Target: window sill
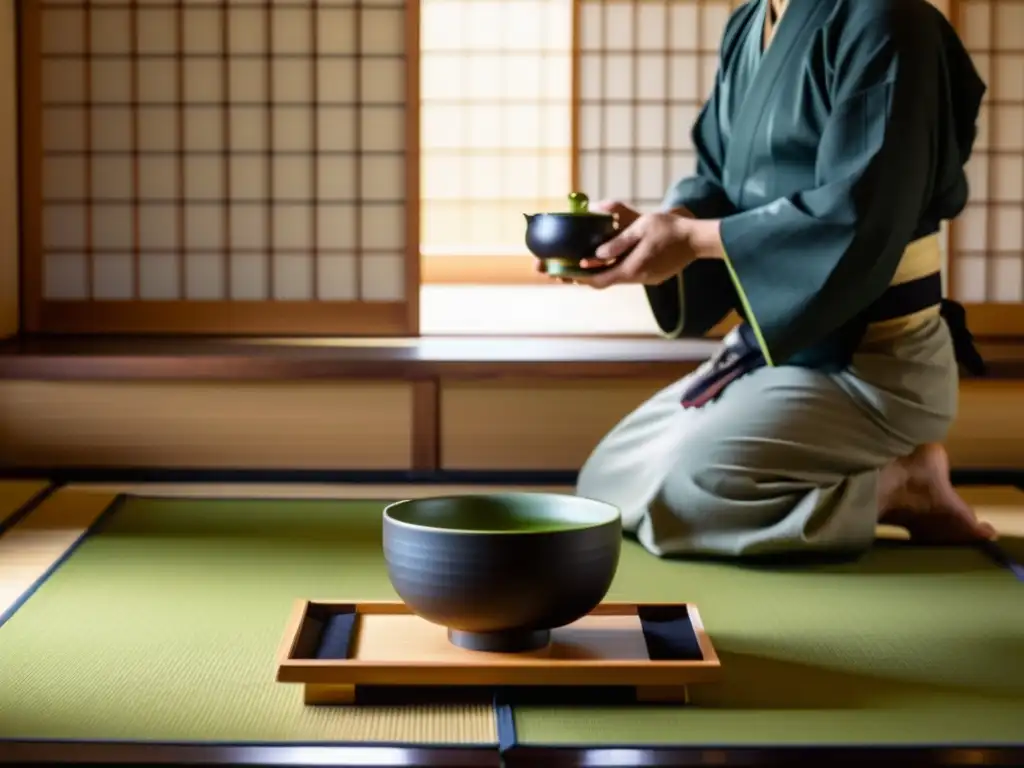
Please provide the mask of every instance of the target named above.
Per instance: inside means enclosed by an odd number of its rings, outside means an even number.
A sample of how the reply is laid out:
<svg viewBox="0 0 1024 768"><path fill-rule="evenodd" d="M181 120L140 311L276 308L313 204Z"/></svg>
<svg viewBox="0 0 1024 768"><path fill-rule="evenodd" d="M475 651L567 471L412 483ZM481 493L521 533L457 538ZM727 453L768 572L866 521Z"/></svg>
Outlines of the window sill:
<svg viewBox="0 0 1024 768"><path fill-rule="evenodd" d="M658 336L658 330L641 286L623 286L604 291L547 281L532 285L423 285L420 294L420 328L423 335L485 336L489 335L572 336Z"/></svg>
<svg viewBox="0 0 1024 768"><path fill-rule="evenodd" d="M272 380L305 379L436 380L441 378L470 380L514 376L549 378L674 378L696 368L713 350L715 341L671 341L647 338L488 337L352 338L208 338L202 337L27 337L0 343L0 379L41 380Z"/></svg>
<svg viewBox="0 0 1024 768"><path fill-rule="evenodd" d="M420 257L420 281L425 286L440 285L444 286L463 285L481 286L490 285L508 286L513 285L550 285L554 282L534 270L534 259L527 254L509 255L490 255L486 256L462 254L458 255L431 255Z"/></svg>

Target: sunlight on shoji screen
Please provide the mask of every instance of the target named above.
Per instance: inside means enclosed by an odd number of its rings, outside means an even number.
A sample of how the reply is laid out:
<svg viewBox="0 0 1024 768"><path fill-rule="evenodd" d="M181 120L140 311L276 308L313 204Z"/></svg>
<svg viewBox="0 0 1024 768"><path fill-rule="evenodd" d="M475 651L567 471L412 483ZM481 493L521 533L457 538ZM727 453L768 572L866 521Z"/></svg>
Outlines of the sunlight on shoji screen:
<svg viewBox="0 0 1024 768"><path fill-rule="evenodd" d="M400 300L404 293L405 34L404 7L400 0L291 2L267 5L234 0L220 4L100 1L51 3L42 9L43 194L44 296L49 299L234 300Z"/></svg>
<svg viewBox="0 0 1024 768"><path fill-rule="evenodd" d="M658 207L668 187L680 177L694 172L695 163L690 132L701 106L712 88L717 67L720 38L734 4L709 0L674 0L661 2L646 0L581 0L580 35L580 130L579 153L580 187L593 198L616 198L650 209Z"/></svg>
<svg viewBox="0 0 1024 768"><path fill-rule="evenodd" d="M571 100L572 0L421 0L421 248L424 255L518 255L523 253L523 214L547 210L565 210L571 186Z"/></svg>
<svg viewBox="0 0 1024 768"><path fill-rule="evenodd" d="M988 87L974 155L968 167L971 203L954 225L955 254L953 264L955 298L967 302L1012 303L1024 301L1024 0L961 0L958 29Z"/></svg>

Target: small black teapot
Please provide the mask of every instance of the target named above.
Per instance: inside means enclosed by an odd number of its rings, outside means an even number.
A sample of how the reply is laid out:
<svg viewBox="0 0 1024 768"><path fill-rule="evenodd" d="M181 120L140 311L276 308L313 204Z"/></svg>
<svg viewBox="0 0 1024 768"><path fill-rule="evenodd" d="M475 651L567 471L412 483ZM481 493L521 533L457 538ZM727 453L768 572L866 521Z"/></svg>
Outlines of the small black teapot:
<svg viewBox="0 0 1024 768"><path fill-rule="evenodd" d="M581 192L574 192L569 195L569 212L524 214L527 224L525 238L525 243L531 254L544 263L546 274L555 277L569 277L595 274L609 267L587 268L580 267L580 262L594 257L597 248L617 235L620 229L616 215L589 211L589 198Z"/></svg>

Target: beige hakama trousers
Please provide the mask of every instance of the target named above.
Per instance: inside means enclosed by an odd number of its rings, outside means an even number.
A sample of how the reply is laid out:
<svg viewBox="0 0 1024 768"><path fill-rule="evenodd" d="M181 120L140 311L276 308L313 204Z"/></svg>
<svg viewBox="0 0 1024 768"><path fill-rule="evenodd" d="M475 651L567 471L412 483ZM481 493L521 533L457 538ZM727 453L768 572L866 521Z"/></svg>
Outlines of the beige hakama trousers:
<svg viewBox="0 0 1024 768"><path fill-rule="evenodd" d="M921 444L943 441L957 410L958 372L948 327L939 316L901 337L862 345L848 369L835 375L789 366L762 368L732 383L718 399L698 409L684 409L679 403L687 378L662 390L621 421L598 445L579 473L577 494L615 504L622 511L624 527L649 551L658 556L712 555L730 557L861 551L873 543L878 518L877 489L879 470L897 457L906 456Z"/></svg>

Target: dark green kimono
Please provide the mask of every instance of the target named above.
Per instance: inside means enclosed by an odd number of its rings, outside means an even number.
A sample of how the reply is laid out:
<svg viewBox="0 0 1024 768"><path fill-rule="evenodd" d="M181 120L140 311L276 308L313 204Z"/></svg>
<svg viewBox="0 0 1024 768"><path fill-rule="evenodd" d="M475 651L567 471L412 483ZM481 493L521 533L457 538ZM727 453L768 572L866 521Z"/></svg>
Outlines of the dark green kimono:
<svg viewBox="0 0 1024 768"><path fill-rule="evenodd" d="M956 217L966 205L968 190L964 167L970 155L985 87L955 32L940 12L923 0L790 0L766 52L761 50L768 0L750 0L733 13L724 33L717 83L692 132L698 159L696 174L677 183L666 196L666 208L684 206L699 218L720 218L726 260L694 262L681 276L646 291L661 331L671 336L700 336L735 308L753 327L768 363L822 367L845 364L862 334L867 310L888 289L907 244L939 230L941 221Z"/></svg>

